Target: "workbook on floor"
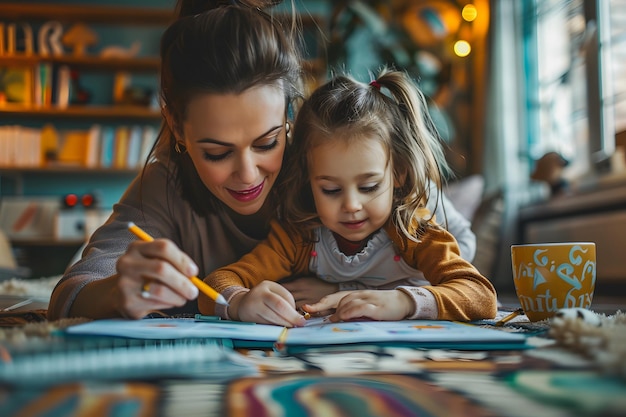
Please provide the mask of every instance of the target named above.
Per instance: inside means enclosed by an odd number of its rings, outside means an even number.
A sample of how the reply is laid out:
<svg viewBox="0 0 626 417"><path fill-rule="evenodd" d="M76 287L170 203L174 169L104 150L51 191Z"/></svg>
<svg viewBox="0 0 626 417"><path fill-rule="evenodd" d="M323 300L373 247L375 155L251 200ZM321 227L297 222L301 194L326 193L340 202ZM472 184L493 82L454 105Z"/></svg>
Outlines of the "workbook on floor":
<svg viewBox="0 0 626 417"><path fill-rule="evenodd" d="M308 320L307 326L288 329L286 336L282 341L286 347L314 347L361 343L410 345L417 347L430 347L464 349L494 349L519 347L525 343L525 335L506 332L457 322L421 320L385 321L355 321L335 323L320 318ZM98 320L69 327L65 331L71 335L94 335L149 339L208 338L229 339L235 347L261 348L272 347L283 331L283 327L279 326L219 320L206 321L191 319L160 318L139 320Z"/></svg>
<svg viewBox="0 0 626 417"><path fill-rule="evenodd" d="M92 335L88 337L55 337L44 338L31 336L26 339L5 340L0 343L0 351L2 355L0 362L0 385L6 385L30 387L90 381L148 380L168 378L194 378L216 381L226 381L236 377L256 375L258 370L255 364L233 351L229 345L223 345L221 340L211 338L154 340L149 338L107 337Z"/></svg>

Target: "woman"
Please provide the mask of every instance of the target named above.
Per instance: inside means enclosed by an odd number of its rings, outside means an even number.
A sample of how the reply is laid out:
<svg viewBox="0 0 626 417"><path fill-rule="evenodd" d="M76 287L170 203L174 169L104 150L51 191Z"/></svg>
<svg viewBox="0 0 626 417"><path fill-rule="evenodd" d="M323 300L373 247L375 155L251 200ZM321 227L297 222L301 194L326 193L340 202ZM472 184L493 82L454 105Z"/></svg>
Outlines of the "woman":
<svg viewBox="0 0 626 417"><path fill-rule="evenodd" d="M93 234L80 260L68 270L53 292L48 311L50 320L66 317L106 318L111 317L140 318L155 310L165 310L168 314L197 312L197 290L186 277L190 275L205 276L217 268L235 261L248 252L267 235L279 199L271 191L281 168L290 128L287 118L294 101L300 97L300 58L289 26L262 11L277 1L180 1L178 6L180 18L167 29L162 38L161 53L162 63L161 88L164 122L150 162L121 198L107 222ZM338 288L306 277L288 283L278 289L284 298L295 298L293 306L316 301ZM463 256L473 258L474 237L465 221L447 204L449 230L470 249ZM153 242L139 242L126 228L131 220L155 238ZM294 320L299 313L293 308L285 314Z"/></svg>

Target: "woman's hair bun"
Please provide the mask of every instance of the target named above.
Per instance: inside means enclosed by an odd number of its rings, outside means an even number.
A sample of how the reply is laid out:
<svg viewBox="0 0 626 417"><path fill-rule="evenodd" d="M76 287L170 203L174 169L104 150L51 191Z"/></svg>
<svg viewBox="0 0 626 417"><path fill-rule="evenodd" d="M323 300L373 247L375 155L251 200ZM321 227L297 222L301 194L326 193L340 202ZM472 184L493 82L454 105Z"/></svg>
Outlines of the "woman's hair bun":
<svg viewBox="0 0 626 417"><path fill-rule="evenodd" d="M283 2L283 0L178 0L176 8L176 14L179 18L187 16L191 16L213 9L226 6L238 5L246 7L263 9L274 6Z"/></svg>

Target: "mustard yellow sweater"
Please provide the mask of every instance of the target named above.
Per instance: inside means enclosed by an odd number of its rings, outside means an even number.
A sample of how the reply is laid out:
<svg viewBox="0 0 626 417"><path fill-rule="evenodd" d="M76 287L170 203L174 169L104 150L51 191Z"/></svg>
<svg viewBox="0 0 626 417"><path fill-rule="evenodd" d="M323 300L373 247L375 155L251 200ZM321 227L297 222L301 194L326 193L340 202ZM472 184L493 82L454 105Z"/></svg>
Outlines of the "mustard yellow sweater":
<svg viewBox="0 0 626 417"><path fill-rule="evenodd" d="M422 286L434 296L438 310L438 319L468 321L495 317L497 310L496 292L490 281L479 273L473 265L460 257L457 241L448 231L433 223L422 223L418 230L419 242L414 242L399 234L394 225L390 222L385 226L385 230L403 259L408 265L423 272L430 285ZM303 241L301 237L290 235L277 221L273 221L268 238L243 257L237 262L216 270L205 278L206 282L228 298L244 289L253 287L264 280L278 281L284 278L303 275L311 275L310 262L315 243ZM198 299L200 310L205 314L216 314L216 307L212 300L201 294Z"/></svg>

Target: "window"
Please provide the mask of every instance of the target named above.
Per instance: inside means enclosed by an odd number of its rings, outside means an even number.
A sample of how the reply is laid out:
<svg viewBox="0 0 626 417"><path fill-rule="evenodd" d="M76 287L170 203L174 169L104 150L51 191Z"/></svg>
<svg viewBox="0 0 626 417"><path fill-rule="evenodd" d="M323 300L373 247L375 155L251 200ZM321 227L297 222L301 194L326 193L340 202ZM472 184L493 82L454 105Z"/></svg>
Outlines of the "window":
<svg viewBox="0 0 626 417"><path fill-rule="evenodd" d="M527 155L532 161L551 151L559 152L570 161L567 174L571 178L586 176L593 172L602 174L610 169L610 160L615 152L617 136L626 129L626 3L621 0L536 0L526 11L526 58L529 89L528 101L529 133L527 141Z"/></svg>
<svg viewBox="0 0 626 417"><path fill-rule="evenodd" d="M600 45L602 74L603 108L603 117L611 123L607 123L609 129L605 132L610 141L611 134L624 134L626 130L626 4L623 0L597 1L601 13L598 17L600 24Z"/></svg>

